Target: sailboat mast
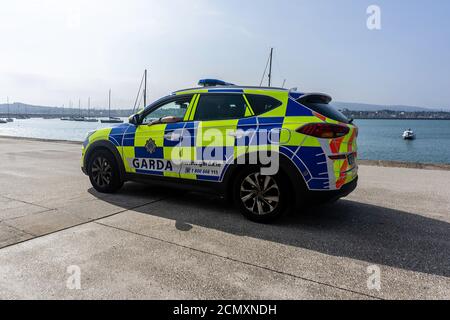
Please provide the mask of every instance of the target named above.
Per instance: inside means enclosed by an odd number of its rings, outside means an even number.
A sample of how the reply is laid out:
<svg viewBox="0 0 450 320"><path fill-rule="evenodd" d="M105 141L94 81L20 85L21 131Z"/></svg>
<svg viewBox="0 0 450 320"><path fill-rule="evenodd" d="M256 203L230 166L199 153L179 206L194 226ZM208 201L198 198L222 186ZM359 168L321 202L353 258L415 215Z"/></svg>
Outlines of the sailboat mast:
<svg viewBox="0 0 450 320"><path fill-rule="evenodd" d="M272 68L273 52L273 48L271 48L270 55L270 59L269 57L270 62L269 66L268 81L268 86L271 87Z"/></svg>
<svg viewBox="0 0 450 320"><path fill-rule="evenodd" d="M108 100L109 110L109 118L111 118L111 89L109 89L109 96Z"/></svg>
<svg viewBox="0 0 450 320"><path fill-rule="evenodd" d="M146 108L147 94L147 69L145 69L144 74L144 109Z"/></svg>
<svg viewBox="0 0 450 320"><path fill-rule="evenodd" d="M79 105L78 103L79 109L79 113L81 119L82 114L81 109L81 100L79 97Z"/></svg>
<svg viewBox="0 0 450 320"><path fill-rule="evenodd" d="M10 108L9 101L9 97L7 97L7 108L8 118L10 118Z"/></svg>
<svg viewBox="0 0 450 320"><path fill-rule="evenodd" d="M90 115L90 96L88 99L88 118Z"/></svg>

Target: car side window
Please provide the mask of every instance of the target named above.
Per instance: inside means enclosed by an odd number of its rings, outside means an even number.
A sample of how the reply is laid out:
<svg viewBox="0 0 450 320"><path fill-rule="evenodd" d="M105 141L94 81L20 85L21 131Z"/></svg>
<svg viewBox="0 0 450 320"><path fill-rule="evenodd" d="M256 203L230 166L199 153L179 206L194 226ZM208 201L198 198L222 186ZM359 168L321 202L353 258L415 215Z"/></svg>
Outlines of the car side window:
<svg viewBox="0 0 450 320"><path fill-rule="evenodd" d="M154 120L164 117L171 116L177 117L183 119L187 110L189 107L191 100L191 96L183 98L173 101L169 102L158 107L145 116L141 124L148 124Z"/></svg>
<svg viewBox="0 0 450 320"><path fill-rule="evenodd" d="M201 95L199 99L194 117L194 120L199 121L222 120L243 118L245 115L246 107L246 103L242 95L238 94L210 94L208 95Z"/></svg>
<svg viewBox="0 0 450 320"><path fill-rule="evenodd" d="M282 102L272 97L263 95L246 94L246 97L255 115L260 115L267 112L272 110L282 105Z"/></svg>

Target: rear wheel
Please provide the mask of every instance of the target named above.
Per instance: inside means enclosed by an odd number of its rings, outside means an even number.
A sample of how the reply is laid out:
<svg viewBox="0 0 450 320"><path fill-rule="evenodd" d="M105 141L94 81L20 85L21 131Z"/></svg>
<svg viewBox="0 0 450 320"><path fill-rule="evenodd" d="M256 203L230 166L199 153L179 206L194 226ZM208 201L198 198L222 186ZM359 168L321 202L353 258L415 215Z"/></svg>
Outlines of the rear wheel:
<svg viewBox="0 0 450 320"><path fill-rule="evenodd" d="M286 208L286 200L285 189L283 181L279 175L270 176L261 174L259 167L246 169L239 173L235 180L234 187L234 201L237 206L245 217L252 221L264 223L270 222L280 217L284 212Z"/></svg>
<svg viewBox="0 0 450 320"><path fill-rule="evenodd" d="M121 188L123 184L123 182L120 178L119 168L113 155L108 151L104 150L100 150L94 152L90 159L88 167L88 171L90 180L92 185L98 192L105 193L111 193L115 192Z"/></svg>

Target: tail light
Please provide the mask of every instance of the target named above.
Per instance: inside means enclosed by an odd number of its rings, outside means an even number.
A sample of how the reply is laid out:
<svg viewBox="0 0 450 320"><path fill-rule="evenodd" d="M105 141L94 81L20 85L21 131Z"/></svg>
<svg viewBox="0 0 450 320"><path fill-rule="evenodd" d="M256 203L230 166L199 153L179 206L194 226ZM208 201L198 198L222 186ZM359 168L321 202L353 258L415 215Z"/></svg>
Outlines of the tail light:
<svg viewBox="0 0 450 320"><path fill-rule="evenodd" d="M307 124L295 130L299 133L319 138L328 139L333 139L342 137L348 134L350 130L347 126L340 125L336 124L324 123L310 123L312 124Z"/></svg>

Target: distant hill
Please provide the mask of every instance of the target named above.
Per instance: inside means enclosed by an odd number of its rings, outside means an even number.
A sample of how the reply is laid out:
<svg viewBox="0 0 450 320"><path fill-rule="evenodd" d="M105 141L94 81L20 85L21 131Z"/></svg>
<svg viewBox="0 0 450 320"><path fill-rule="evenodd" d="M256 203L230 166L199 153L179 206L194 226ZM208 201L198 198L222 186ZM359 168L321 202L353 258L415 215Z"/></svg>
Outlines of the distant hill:
<svg viewBox="0 0 450 320"><path fill-rule="evenodd" d="M380 105L359 103L341 102L333 102L341 110L347 109L353 111L379 111L383 110L400 111L410 112L433 111L441 111L436 109L412 106L392 105ZM49 106L42 106L32 105L16 102L10 104L10 112L16 114L21 114L25 113L30 114L56 114L79 115L79 108L65 108ZM127 116L131 115L132 111L131 109L115 109L110 111L112 116ZM99 109L91 110L92 115L99 116L103 115L108 112L106 107ZM0 113L5 114L7 111L7 104L0 104ZM87 111L86 109L82 109L83 114L86 115Z"/></svg>
<svg viewBox="0 0 450 320"><path fill-rule="evenodd" d="M421 107L412 106L394 105L382 105L368 104L360 103L338 102L332 102L340 109L347 109L353 111L379 111L383 110L400 111L410 112L433 111L441 111L438 109L427 108Z"/></svg>
<svg viewBox="0 0 450 320"><path fill-rule="evenodd" d="M66 108L50 106L45 106L31 105L18 102L9 104L9 112L13 114L27 114L31 115L36 114L60 115L63 114L69 116L77 116L80 114L80 110L77 108ZM132 111L131 109L111 109L111 116L127 116L131 115ZM99 116L108 116L108 112L107 108L103 108L99 109L90 109L90 115L98 117ZM0 114L6 114L8 111L8 104L0 104ZM88 109L82 109L81 111L83 116L87 116Z"/></svg>

